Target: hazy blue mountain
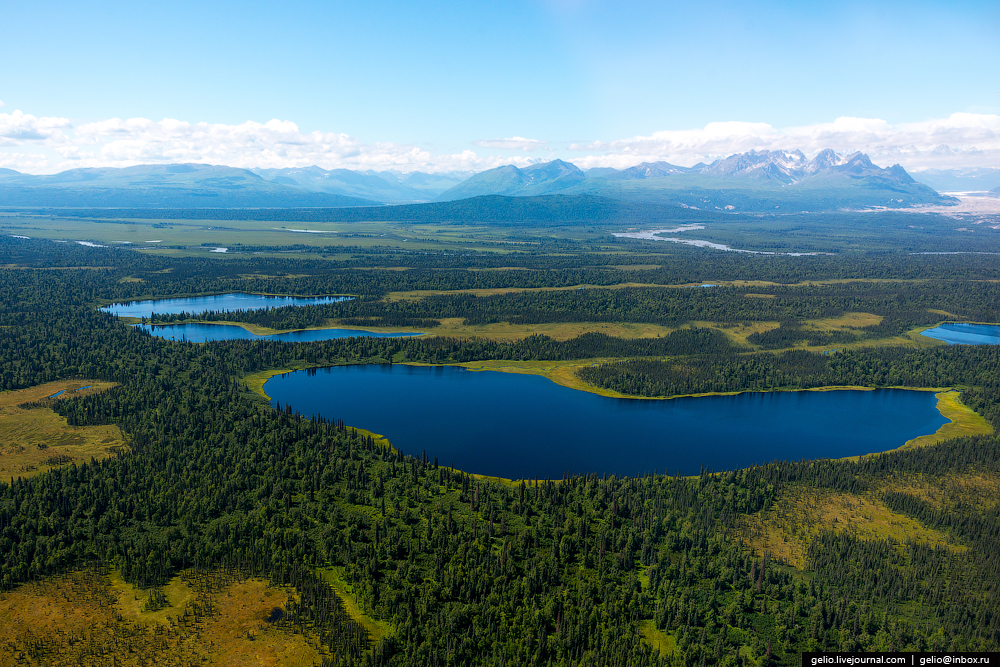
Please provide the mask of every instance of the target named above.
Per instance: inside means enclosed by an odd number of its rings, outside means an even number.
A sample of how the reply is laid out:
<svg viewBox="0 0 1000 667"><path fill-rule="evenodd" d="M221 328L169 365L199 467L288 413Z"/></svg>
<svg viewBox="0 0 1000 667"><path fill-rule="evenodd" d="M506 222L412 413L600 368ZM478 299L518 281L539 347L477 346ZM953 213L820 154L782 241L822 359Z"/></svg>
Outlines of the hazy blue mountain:
<svg viewBox="0 0 1000 667"><path fill-rule="evenodd" d="M488 195L473 198L443 202L362 207L272 209L110 209L98 210L85 208L57 210L60 216L114 219L168 219L236 221L243 220L263 220L302 223L347 222L401 222L512 226L622 224L663 225L720 220L726 218L721 213L689 210L675 205L644 202L629 202L616 199L583 195L552 195L517 197Z"/></svg>
<svg viewBox="0 0 1000 667"><path fill-rule="evenodd" d="M173 165L147 165L125 168L92 168L71 170L52 175L31 175L6 171L0 174L0 206L24 207L192 208L266 208L347 206L370 205L378 202L369 199L310 191L266 180L248 170L229 167L197 164L177 164Z"/></svg>
<svg viewBox="0 0 1000 667"><path fill-rule="evenodd" d="M482 172L442 194L438 200L450 200L488 194L516 196L548 194L582 194L627 200L677 204L693 208L746 211L775 211L826 210L878 206L897 208L922 203L949 203L954 201L917 182L899 164L885 169L877 166L863 153L843 157L828 148L809 160L801 151L751 151L689 168L675 166L665 162L645 163L621 170L600 168L583 172L560 160L524 168L506 166Z"/></svg>
<svg viewBox="0 0 1000 667"><path fill-rule="evenodd" d="M997 187L989 191L989 194L992 195L996 196L1000 196L1000 186Z"/></svg>
<svg viewBox="0 0 1000 667"><path fill-rule="evenodd" d="M399 182L407 186L424 192L435 197L472 176L474 172L455 172L434 174L421 172L400 173L391 171L380 173L387 181L391 176L395 176Z"/></svg>
<svg viewBox="0 0 1000 667"><path fill-rule="evenodd" d="M649 163L645 162L635 166L621 170L610 168L596 168L586 171L587 178L596 178L610 180L630 180L656 178L677 174L690 172L691 168L680 167L663 161Z"/></svg>
<svg viewBox="0 0 1000 667"><path fill-rule="evenodd" d="M971 169L929 169L912 174L914 179L931 187L938 191L955 192L987 191L1000 186L1000 168L975 168Z"/></svg>
<svg viewBox="0 0 1000 667"><path fill-rule="evenodd" d="M560 192L587 179L587 175L575 165L557 159L553 161L520 168L510 165L478 173L467 180L449 189L437 198L440 202L493 194L509 196L535 196Z"/></svg>
<svg viewBox="0 0 1000 667"><path fill-rule="evenodd" d="M344 169L325 170L317 166L302 168L264 169L252 169L254 173L269 181L309 191L364 198L384 203L402 203L428 201L433 199L449 188L459 183L463 178L450 175L438 175L416 172L409 174L390 172L361 172Z"/></svg>

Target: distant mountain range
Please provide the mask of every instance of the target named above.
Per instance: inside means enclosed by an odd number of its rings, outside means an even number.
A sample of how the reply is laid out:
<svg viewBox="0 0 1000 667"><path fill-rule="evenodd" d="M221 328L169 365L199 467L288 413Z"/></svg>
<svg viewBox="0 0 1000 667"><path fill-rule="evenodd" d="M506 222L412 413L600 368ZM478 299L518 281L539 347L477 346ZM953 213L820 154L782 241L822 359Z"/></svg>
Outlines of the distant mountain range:
<svg viewBox="0 0 1000 667"><path fill-rule="evenodd" d="M914 179L931 187L940 192L980 192L1000 188L1000 168L975 168L973 169L929 169L912 174Z"/></svg>
<svg viewBox="0 0 1000 667"><path fill-rule="evenodd" d="M443 192L469 177L472 173L431 174L420 172L403 173L393 172L360 172L344 169L325 170L316 166L306 168L256 169L250 170L268 181L313 192L359 197L378 202L391 203L413 203L433 200Z"/></svg>
<svg viewBox="0 0 1000 667"><path fill-rule="evenodd" d="M572 164L559 160L523 168L505 166L479 173L441 194L437 200L445 201L489 194L513 196L535 196L549 194L587 194L634 201L669 202L695 208L727 210L823 210L868 206L904 207L922 203L947 203L955 201L916 181L899 164L885 169L875 166L865 154L842 156L828 149L809 159L799 151L752 151L688 168L663 162L645 163L621 170L601 168L585 172Z"/></svg>
<svg viewBox="0 0 1000 667"><path fill-rule="evenodd" d="M193 164L147 165L124 168L88 168L71 170L52 175L29 175L10 170L0 170L0 206L22 207L168 208L332 207L373 205L377 201L346 195L311 191L267 180L249 170L220 166Z"/></svg>
<svg viewBox="0 0 1000 667"><path fill-rule="evenodd" d="M53 175L34 176L0 168L0 207L163 209L258 208L323 208L452 201L484 196L529 197L548 195L584 195L628 202L721 211L815 211L878 206L897 208L926 203L946 204L956 201L913 179L900 165L881 169L861 152L845 157L827 149L809 160L799 151L752 151L688 168L661 162L644 163L625 169L599 168L583 171L574 164L559 160L523 167L508 165L471 175L467 173L438 174L336 170L325 170L318 167L252 170L199 164L149 165L117 169L109 168L74 169ZM979 179L983 185L992 183L985 172L962 177Z"/></svg>

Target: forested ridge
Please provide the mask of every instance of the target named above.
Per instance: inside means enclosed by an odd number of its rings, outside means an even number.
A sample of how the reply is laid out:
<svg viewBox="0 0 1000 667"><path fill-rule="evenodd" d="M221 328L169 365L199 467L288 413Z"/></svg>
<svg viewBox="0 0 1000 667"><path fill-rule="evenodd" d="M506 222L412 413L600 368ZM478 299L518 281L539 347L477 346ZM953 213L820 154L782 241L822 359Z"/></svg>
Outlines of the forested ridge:
<svg viewBox="0 0 1000 667"><path fill-rule="evenodd" d="M560 342L540 335L513 342L433 337L404 339L355 338L309 343L234 341L198 345L155 338L96 310L98 304L141 296L225 291L358 294L372 297L344 304L375 304L388 291L447 280L450 269L421 276L369 271L339 283L338 268L318 278L262 278L261 274L309 273L287 260L262 259L254 272L249 261L167 260L121 251L0 242L24 268L0 269L0 389L18 389L69 376L119 382L109 391L46 402L73 424L119 424L128 439L130 452L0 484L0 584L3 588L94 563L117 568L128 581L156 588L184 568L238 568L298 587L305 615L321 629L338 665L515 665L798 664L801 650L997 650L1000 643L999 503L935 502L903 490L881 491L899 476L999 475L997 436L968 438L851 461L786 462L691 478L650 475L625 479L597 476L500 484L438 466L432 451L419 458L402 455L344 424L272 409L248 391L239 378L266 369L372 362L647 357L592 369L588 381L646 395L851 384L871 386L966 386L965 402L1000 425L999 354L993 347L862 348L825 356L801 350L775 354L739 349L715 329L683 328L661 338L629 340L591 333ZM968 318L987 319L996 300L992 283L943 283L958 266L948 257L930 282L882 288L868 283L770 289L775 299L744 299L736 289L582 290L476 298L446 296L418 301L421 316L438 319L450 308L483 302L488 317L553 310L587 322L605 302L609 316L642 311L657 297L675 322L701 311L787 321L857 310L918 313L943 306ZM807 558L808 576L744 545L745 517L769 508L785 489L798 486L879 497L889 507L951 537L953 548L824 532L812 542ZM389 637L373 646L316 575L327 566L341 566L366 612L393 624ZM644 621L667 633L674 645L659 652L638 633ZM526 271L460 272L511 288Z"/></svg>
<svg viewBox="0 0 1000 667"><path fill-rule="evenodd" d="M836 317L852 312L871 313L882 318L878 324L859 326L828 342L837 343L896 335L918 325L930 325L944 318L943 311L954 317L974 321L994 321L999 317L1000 289L997 283L981 281L936 281L886 286L882 283L854 282L818 286L758 287L715 287L696 290L665 287L634 287L518 292L485 296L469 294L432 295L418 300L388 300L370 297L314 306L290 306L272 309L154 315L151 323L169 323L190 320L245 322L276 329L292 329L320 326L329 320L346 325L425 326L441 318L459 318L472 325L505 322L513 324L534 324L560 322L619 322L648 323L674 327L691 322L706 321L729 324L775 321L783 322L779 331L757 334L749 341L772 349L789 346L801 340L824 340L822 332L802 330L800 320Z"/></svg>

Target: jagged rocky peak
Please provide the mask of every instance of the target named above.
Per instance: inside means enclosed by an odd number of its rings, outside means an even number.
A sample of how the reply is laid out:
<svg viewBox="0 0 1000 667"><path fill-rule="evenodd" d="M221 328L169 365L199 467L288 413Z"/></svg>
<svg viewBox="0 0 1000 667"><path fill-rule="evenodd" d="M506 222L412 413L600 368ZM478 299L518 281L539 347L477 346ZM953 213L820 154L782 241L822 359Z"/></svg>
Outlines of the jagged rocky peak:
<svg viewBox="0 0 1000 667"><path fill-rule="evenodd" d="M898 166L888 169L882 169L872 163L866 154L857 152L844 157L831 149L824 149L810 160L800 151L753 151L734 155L717 161L699 170L702 174L776 181L787 184L796 183L813 176L837 174L851 176L874 176L907 183L914 182L903 168Z"/></svg>
<svg viewBox="0 0 1000 667"><path fill-rule="evenodd" d="M701 173L716 176L735 176L748 177L765 180L775 180L787 183L795 182L801 178L808 161L802 151L760 151L752 150L746 153L736 154L724 159L717 160L703 169Z"/></svg>
<svg viewBox="0 0 1000 667"><path fill-rule="evenodd" d="M821 151L810 161L806 168L806 173L814 173L844 164L844 158L831 149L828 148Z"/></svg>

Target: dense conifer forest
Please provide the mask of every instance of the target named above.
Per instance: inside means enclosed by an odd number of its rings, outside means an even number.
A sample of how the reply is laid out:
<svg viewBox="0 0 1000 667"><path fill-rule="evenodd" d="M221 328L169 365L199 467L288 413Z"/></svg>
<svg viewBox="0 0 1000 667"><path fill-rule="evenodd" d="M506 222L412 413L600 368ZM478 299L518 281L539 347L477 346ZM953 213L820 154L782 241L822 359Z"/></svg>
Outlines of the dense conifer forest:
<svg viewBox="0 0 1000 667"><path fill-rule="evenodd" d="M984 255L861 254L838 257L754 257L687 250L653 260L639 244L626 261L562 243L560 253L434 255L359 248L348 258L177 258L0 236L0 390L18 390L69 377L117 383L109 390L33 402L24 409L54 410L72 425L115 424L129 445L107 457L0 481L0 587L6 590L82 568L110 568L151 595L179 573L239 571L293 587L300 597L294 618L319 632L329 665L798 665L801 651L1000 650L1000 450L996 435L968 436L858 459L783 462L686 478L652 473L634 479L594 474L555 480L490 480L438 465L431 452L411 458L351 426L349 414L329 420L271 407L242 381L253 372L355 363L598 359L578 375L591 385L638 397L838 386L960 388L964 402L1000 429L1000 347L910 345L901 335L946 319L997 322L999 264ZM113 301L230 292L309 295L338 294L355 298L331 305L154 317L155 322L199 320L241 322L280 330L340 324L423 327L430 335L417 338L351 338L309 343L234 341L197 344L159 339L96 309ZM786 509L785 498L801 490L870 500L942 537L938 543L823 524L811 527L802 562L793 562L757 539L763 516ZM432 335L443 319L474 323L640 323L667 327L667 335L627 338L587 331L560 339L540 334L509 338ZM362 612L392 628L375 642L322 577L330 567L340 568ZM860 312L872 316L862 325L821 329L808 322ZM46 648L40 645L0 647L28 664ZM397 293L423 290L451 292L403 299ZM764 324L741 340L724 332ZM454 292L474 289L505 290L491 295ZM683 284L727 283L693 290Z"/></svg>

